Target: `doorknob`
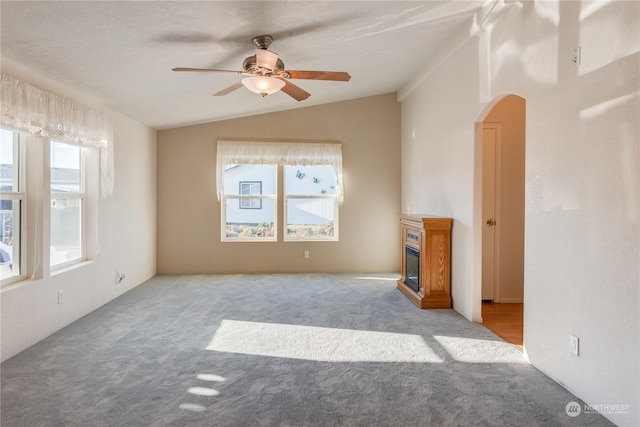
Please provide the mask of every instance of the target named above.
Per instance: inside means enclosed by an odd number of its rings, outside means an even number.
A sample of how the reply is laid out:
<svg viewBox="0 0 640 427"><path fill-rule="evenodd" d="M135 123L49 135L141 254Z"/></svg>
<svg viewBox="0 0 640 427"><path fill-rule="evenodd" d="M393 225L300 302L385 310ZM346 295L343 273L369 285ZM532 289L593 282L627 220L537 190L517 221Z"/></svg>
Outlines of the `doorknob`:
<svg viewBox="0 0 640 427"><path fill-rule="evenodd" d="M487 220L486 224L490 226L494 226L496 225L496 221L492 218L491 218Z"/></svg>

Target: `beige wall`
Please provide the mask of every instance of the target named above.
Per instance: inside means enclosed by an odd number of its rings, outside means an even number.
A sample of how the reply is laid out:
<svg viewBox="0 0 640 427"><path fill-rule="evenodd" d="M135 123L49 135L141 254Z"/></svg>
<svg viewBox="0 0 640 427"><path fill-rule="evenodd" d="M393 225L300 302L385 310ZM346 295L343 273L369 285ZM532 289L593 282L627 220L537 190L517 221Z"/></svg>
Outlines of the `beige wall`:
<svg viewBox="0 0 640 427"><path fill-rule="evenodd" d="M501 134L500 153L500 202L499 209L500 231L499 302L522 302L524 293L524 228L525 148L525 99L515 95L509 95L498 102L485 119L484 123L500 123Z"/></svg>
<svg viewBox="0 0 640 427"><path fill-rule="evenodd" d="M398 218L400 203L400 108L394 93L344 102L172 129L157 131L157 172L158 194L157 269L160 274L238 273L271 272L397 272L400 264ZM284 141L337 141L342 142L345 197L339 211L340 242L282 242L282 222L278 224L279 242L220 242L220 204L216 198L215 156L217 139L275 140ZM310 259L303 259L303 250L310 250ZM282 213L282 200L277 209Z"/></svg>

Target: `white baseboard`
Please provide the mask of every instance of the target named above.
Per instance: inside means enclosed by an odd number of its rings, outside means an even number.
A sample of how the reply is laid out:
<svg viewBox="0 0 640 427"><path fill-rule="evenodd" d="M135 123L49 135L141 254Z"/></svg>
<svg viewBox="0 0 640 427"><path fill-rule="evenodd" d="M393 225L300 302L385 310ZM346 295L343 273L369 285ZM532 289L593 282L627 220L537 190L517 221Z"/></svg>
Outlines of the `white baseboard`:
<svg viewBox="0 0 640 427"><path fill-rule="evenodd" d="M495 301L493 302L500 303L523 303L523 298L500 298L499 301Z"/></svg>

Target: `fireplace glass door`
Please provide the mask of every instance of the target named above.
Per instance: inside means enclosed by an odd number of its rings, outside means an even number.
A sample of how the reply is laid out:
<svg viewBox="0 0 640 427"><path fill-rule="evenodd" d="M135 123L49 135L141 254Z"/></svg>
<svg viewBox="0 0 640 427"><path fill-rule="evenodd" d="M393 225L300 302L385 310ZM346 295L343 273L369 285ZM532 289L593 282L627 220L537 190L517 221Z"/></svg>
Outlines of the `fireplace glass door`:
<svg viewBox="0 0 640 427"><path fill-rule="evenodd" d="M406 246L406 263L405 267L406 274L405 283L417 292L419 291L420 287L420 252L412 247Z"/></svg>

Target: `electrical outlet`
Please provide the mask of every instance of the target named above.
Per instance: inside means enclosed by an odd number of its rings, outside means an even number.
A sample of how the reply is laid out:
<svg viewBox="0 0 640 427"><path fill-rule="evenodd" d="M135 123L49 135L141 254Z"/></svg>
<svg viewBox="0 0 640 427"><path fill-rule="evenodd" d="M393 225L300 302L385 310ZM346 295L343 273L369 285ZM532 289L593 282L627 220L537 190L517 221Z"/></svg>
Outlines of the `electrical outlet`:
<svg viewBox="0 0 640 427"><path fill-rule="evenodd" d="M118 284L121 283L124 279L125 278L125 274L123 273L121 274L116 268L114 284Z"/></svg>
<svg viewBox="0 0 640 427"><path fill-rule="evenodd" d="M58 305L59 305L63 304L64 298L64 292L63 290L59 290L58 293Z"/></svg>
<svg viewBox="0 0 640 427"><path fill-rule="evenodd" d="M581 65L581 47L579 46L575 49L574 50L574 56L572 60L572 61L578 65Z"/></svg>
<svg viewBox="0 0 640 427"><path fill-rule="evenodd" d="M576 356L579 356L579 339L578 337L574 335L570 335L570 341L571 349L572 353Z"/></svg>
<svg viewBox="0 0 640 427"><path fill-rule="evenodd" d="M307 250L305 250L304 253L304 257L305 259L309 259L310 257L310 252Z"/></svg>

